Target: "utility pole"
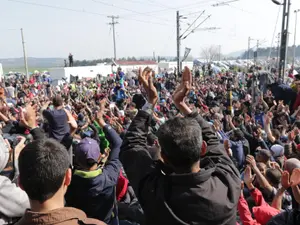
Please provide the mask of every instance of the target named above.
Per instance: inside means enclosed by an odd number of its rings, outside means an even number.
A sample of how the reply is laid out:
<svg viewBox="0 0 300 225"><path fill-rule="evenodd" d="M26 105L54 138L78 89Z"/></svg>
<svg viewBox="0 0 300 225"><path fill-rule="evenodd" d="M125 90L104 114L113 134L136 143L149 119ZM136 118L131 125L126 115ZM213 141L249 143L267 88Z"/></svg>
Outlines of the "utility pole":
<svg viewBox="0 0 300 225"><path fill-rule="evenodd" d="M288 40L288 34L289 20L289 16L290 10L291 0L284 0L283 7L282 29L281 32L281 42L280 53L279 72L279 79L281 79L281 81L284 81L285 70L287 61Z"/></svg>
<svg viewBox="0 0 300 225"><path fill-rule="evenodd" d="M176 18L177 34L177 74L178 76L180 72L181 74L182 69L181 71L180 55L181 40L180 33L180 18L179 11L177 11L176 14Z"/></svg>
<svg viewBox="0 0 300 225"><path fill-rule="evenodd" d="M219 55L218 59L219 57L219 61L221 61L221 45L218 45Z"/></svg>
<svg viewBox="0 0 300 225"><path fill-rule="evenodd" d="M294 36L294 40L293 53L293 57L292 68L294 69L296 54L296 43L297 27L297 15L299 11L300 13L300 9L294 11L295 15L295 25Z"/></svg>
<svg viewBox="0 0 300 225"><path fill-rule="evenodd" d="M250 37L248 37L248 45L247 60L247 69L249 69L249 65L250 55L250 50L251 40L254 40Z"/></svg>
<svg viewBox="0 0 300 225"><path fill-rule="evenodd" d="M256 63L255 63L257 67L258 56L259 42L259 40L257 40L257 44L256 48L257 46L256 55Z"/></svg>
<svg viewBox="0 0 300 225"><path fill-rule="evenodd" d="M21 37L22 39L23 53L24 60L25 70L27 80L29 80L29 76L28 67L27 58L25 44L24 36L23 32L23 28L21 28Z"/></svg>
<svg viewBox="0 0 300 225"><path fill-rule="evenodd" d="M114 19L118 19L120 17L118 16L109 16L107 17L112 19L112 22L108 24L112 26L113 32L113 37L114 53L114 60L118 59L117 58L116 53L116 46L115 31L115 25L120 23Z"/></svg>
<svg viewBox="0 0 300 225"><path fill-rule="evenodd" d="M276 68L279 69L279 64L280 50L280 38L281 34L279 32L277 38L278 39L277 42L277 54L276 65L277 63Z"/></svg>

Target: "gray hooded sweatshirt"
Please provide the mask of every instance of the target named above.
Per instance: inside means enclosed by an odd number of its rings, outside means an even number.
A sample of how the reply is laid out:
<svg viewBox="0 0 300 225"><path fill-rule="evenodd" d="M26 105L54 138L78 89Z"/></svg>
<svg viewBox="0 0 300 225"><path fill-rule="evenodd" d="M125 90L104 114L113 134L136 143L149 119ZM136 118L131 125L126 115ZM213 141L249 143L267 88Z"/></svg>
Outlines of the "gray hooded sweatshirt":
<svg viewBox="0 0 300 225"><path fill-rule="evenodd" d="M23 216L26 209L30 208L29 201L27 194L13 183L11 180L4 176L0 176L0 225L11 223L14 219ZM7 164L9 156L9 151L1 135L0 136L0 173L4 169ZM15 174L19 174L17 170Z"/></svg>

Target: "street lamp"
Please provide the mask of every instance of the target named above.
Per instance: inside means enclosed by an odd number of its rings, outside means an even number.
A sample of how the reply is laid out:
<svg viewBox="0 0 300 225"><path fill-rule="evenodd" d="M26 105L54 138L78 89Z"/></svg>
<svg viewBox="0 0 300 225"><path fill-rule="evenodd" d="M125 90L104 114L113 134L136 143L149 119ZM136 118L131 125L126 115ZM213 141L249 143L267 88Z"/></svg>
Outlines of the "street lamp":
<svg viewBox="0 0 300 225"><path fill-rule="evenodd" d="M298 9L294 11L295 15L295 24L294 39L293 54L293 59L292 68L294 69L295 62L296 52L296 43L297 27L297 15L299 11L300 13L300 9Z"/></svg>
<svg viewBox="0 0 300 225"><path fill-rule="evenodd" d="M280 6L282 5L283 7L283 15L282 22L281 39L280 52L279 71L279 79L281 79L281 81L284 81L285 70L287 58L288 35L289 17L291 0L283 0L283 2L276 0L272 0L273 3Z"/></svg>

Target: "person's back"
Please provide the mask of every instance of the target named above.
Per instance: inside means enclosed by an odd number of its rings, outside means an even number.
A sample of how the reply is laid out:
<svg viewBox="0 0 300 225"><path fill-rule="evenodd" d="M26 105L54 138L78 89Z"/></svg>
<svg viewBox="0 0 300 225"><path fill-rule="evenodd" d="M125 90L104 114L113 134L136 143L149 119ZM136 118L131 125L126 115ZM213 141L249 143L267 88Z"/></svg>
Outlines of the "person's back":
<svg viewBox="0 0 300 225"><path fill-rule="evenodd" d="M64 109L52 109L54 110L49 110L43 111L43 114L47 120L49 124L49 137L52 138L57 139L55 140L61 141L66 134L69 133L70 129L68 123L68 118L66 113Z"/></svg>
<svg viewBox="0 0 300 225"><path fill-rule="evenodd" d="M157 133L161 154L161 161L153 161L147 149L146 140L153 110L158 98L157 93L152 83L148 83L141 73L139 77L145 88L149 90L148 102L132 122L124 138L120 154L120 159L130 182L144 211L146 219L146 224L167 225L187 224L200 225L236 225L236 210L240 192L240 175L232 161L230 160L212 128L200 115L191 111L184 101L187 91L185 84L180 85L173 98L176 106L186 118L175 118L168 121L161 126ZM185 71L182 80L187 79ZM192 83L191 75L189 72L190 81ZM208 145L203 144L203 140Z"/></svg>
<svg viewBox="0 0 300 225"><path fill-rule="evenodd" d="M70 127L68 123L68 116L64 108L63 107L63 100L61 96L55 96L53 100L53 106L56 108L48 110L44 109L44 107L48 107L49 103L42 107L42 112L43 116L47 119L49 126L49 137L59 141L62 141L65 136L70 132Z"/></svg>
<svg viewBox="0 0 300 225"><path fill-rule="evenodd" d="M24 189L28 196L30 201L31 209L26 211L24 215L17 225L28 225L57 224L64 225L87 224L93 224L104 225L103 222L93 219L88 219L85 213L80 210L73 208L64 207L64 195L71 181L72 171L71 173L69 158L67 151L64 146L52 139L42 139L28 144L21 153L19 159L20 176L19 177L20 187Z"/></svg>

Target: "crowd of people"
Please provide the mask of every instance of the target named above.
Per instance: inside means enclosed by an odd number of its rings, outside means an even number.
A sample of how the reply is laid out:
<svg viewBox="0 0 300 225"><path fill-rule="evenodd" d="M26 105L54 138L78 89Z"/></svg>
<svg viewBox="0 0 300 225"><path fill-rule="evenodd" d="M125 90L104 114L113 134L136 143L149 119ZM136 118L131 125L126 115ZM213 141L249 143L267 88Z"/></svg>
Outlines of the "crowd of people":
<svg viewBox="0 0 300 225"><path fill-rule="evenodd" d="M51 80L34 75L28 80L23 77L5 79L0 86L0 224L57 224L162 225L238 225L277 225L281 224L296 225L300 223L300 75L293 76L289 85L275 80L271 83L266 75L258 73L231 72L193 76L187 66L179 76L166 73L163 77L157 78L154 71L147 67L138 71L137 76L128 78L120 68L115 77L109 77L105 81L83 80L57 86L51 85Z"/></svg>

